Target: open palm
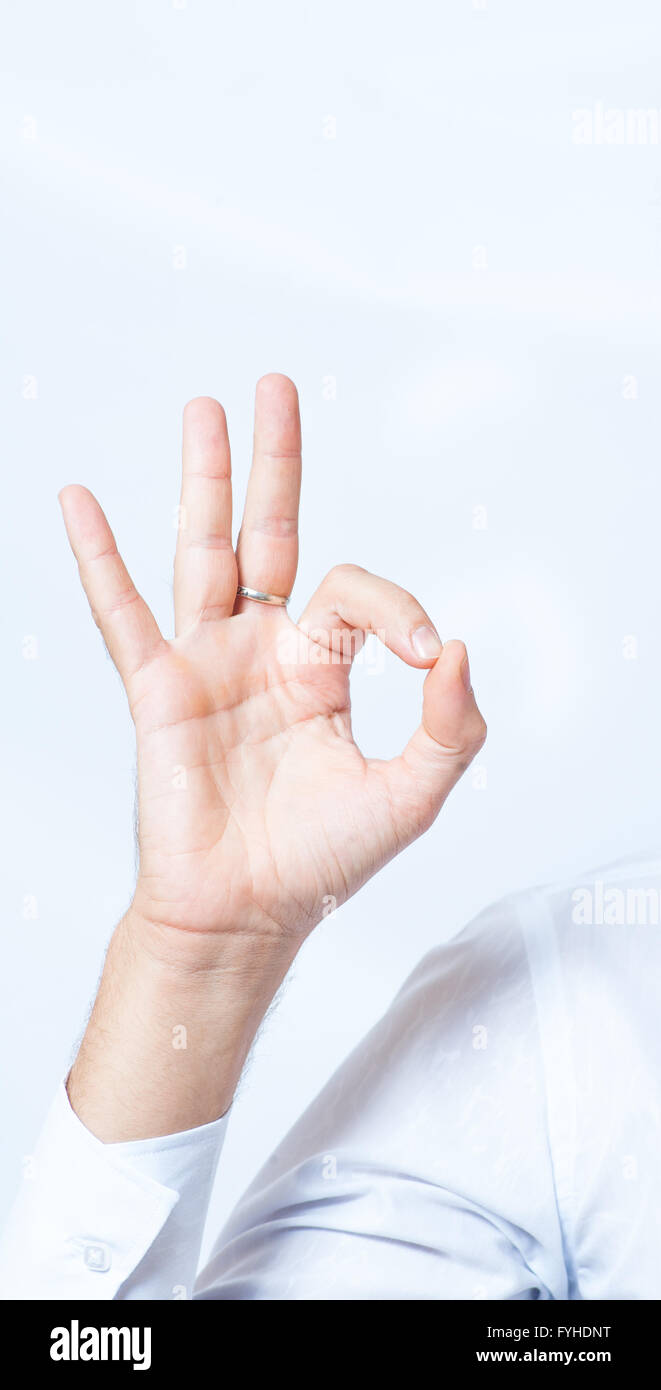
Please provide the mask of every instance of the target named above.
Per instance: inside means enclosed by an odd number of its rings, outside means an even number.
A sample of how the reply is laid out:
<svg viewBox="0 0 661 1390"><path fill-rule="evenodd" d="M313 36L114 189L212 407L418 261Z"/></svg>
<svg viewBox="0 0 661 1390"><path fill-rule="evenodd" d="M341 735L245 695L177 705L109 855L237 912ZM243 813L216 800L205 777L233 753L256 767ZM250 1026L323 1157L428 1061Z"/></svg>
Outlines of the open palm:
<svg viewBox="0 0 661 1390"><path fill-rule="evenodd" d="M471 689L465 649L459 641L442 646L426 613L407 592L354 566L341 565L329 573L296 626L283 608L236 596L239 584L282 597L290 594L297 566L297 520L300 485L300 427L296 389L286 377L268 376L257 385L255 447L244 515L236 552L233 547L229 440L222 406L206 397L189 403L184 416L183 481L175 572L175 638L167 643L127 573L99 504L84 487L67 487L61 495L67 529L93 613L125 686L136 728L138 750L140 867L135 901L142 917L163 927L210 933L242 931L301 939L330 908L348 898L378 868L431 824L446 796L483 741L486 730ZM427 670L422 722L401 756L388 762L365 759L352 738L348 674L363 633L374 632L408 664Z"/></svg>

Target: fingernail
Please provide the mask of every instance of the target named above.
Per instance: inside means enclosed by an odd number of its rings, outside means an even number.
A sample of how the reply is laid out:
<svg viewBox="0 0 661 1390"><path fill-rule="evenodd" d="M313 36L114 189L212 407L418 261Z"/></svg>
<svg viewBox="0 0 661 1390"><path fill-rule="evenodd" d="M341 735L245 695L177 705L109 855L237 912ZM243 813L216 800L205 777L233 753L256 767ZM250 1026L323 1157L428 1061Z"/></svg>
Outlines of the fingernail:
<svg viewBox="0 0 661 1390"><path fill-rule="evenodd" d="M471 690L471 682L470 667L467 655L463 660L461 666L461 675L464 686L467 692Z"/></svg>
<svg viewBox="0 0 661 1390"><path fill-rule="evenodd" d="M442 652L442 643L438 635L431 626L422 625L411 634L411 644L417 656L423 660L436 660Z"/></svg>

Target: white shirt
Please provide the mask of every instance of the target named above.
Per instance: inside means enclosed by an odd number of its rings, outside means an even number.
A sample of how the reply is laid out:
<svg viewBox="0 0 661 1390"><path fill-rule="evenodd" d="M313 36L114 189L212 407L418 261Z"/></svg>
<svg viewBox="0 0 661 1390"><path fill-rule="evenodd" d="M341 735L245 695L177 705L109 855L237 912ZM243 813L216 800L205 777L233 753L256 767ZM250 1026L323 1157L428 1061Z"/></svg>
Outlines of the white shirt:
<svg viewBox="0 0 661 1390"><path fill-rule="evenodd" d="M661 862L631 862L567 886L525 892L483 912L461 935L422 960L384 1017L346 1061L265 1166L222 1231L207 1267L195 1279L202 1231L226 1120L162 1139L104 1146L73 1114L61 1087L11 1216L3 1246L0 1289L4 1298L159 1299L194 1297L229 1300L440 1299L658 1299L661 1295Z"/></svg>

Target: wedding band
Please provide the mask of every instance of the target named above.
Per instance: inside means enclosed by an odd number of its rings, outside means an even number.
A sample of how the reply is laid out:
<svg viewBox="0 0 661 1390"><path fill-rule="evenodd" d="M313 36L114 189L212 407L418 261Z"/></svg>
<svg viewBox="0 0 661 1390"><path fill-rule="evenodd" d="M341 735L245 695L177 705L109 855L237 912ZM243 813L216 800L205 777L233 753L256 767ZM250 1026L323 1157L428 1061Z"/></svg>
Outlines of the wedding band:
<svg viewBox="0 0 661 1390"><path fill-rule="evenodd" d="M284 597L264 592L241 585L237 587L237 597L244 597L258 602L276 606L286 606L289 600L289 596Z"/></svg>

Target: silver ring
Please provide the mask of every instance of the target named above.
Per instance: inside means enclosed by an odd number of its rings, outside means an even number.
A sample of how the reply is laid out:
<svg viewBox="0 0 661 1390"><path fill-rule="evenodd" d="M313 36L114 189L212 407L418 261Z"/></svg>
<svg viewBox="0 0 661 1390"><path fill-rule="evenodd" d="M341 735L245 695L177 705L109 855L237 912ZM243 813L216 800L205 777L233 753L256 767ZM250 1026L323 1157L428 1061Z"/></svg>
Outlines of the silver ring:
<svg viewBox="0 0 661 1390"><path fill-rule="evenodd" d="M237 589L237 597L244 597L262 603L275 606L286 606L289 600L289 596L284 597L264 592L244 586L239 585Z"/></svg>

